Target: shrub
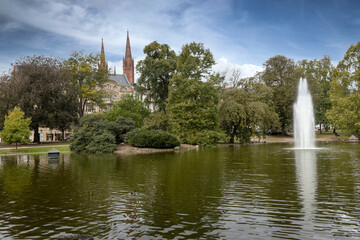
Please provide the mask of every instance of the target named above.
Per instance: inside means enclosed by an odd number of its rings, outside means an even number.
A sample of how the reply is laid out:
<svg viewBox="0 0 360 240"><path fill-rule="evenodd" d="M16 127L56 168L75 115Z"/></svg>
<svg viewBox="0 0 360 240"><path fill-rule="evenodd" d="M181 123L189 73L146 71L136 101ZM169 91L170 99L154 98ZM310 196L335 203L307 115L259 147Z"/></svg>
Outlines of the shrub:
<svg viewBox="0 0 360 240"><path fill-rule="evenodd" d="M137 147L162 148L173 148L180 145L180 141L173 135L164 131L160 130L135 130L127 134L128 142L130 144Z"/></svg>
<svg viewBox="0 0 360 240"><path fill-rule="evenodd" d="M87 151L85 152L94 153L109 153L114 152L114 151L116 148L114 135L106 131L102 133L102 134L94 136L94 137L91 142L90 142L86 148Z"/></svg>
<svg viewBox="0 0 360 240"><path fill-rule="evenodd" d="M163 112L154 112L156 113L151 113L149 116L144 119L144 124L143 129L150 130L159 130L168 131L170 128L169 117Z"/></svg>
<svg viewBox="0 0 360 240"><path fill-rule="evenodd" d="M129 118L122 117L120 116L113 122L109 122L108 125L107 129L115 136L116 143L119 143L124 142L124 139L127 133L131 131L135 128L135 124L133 120Z"/></svg>
<svg viewBox="0 0 360 240"><path fill-rule="evenodd" d="M209 147L217 144L220 140L224 140L226 137L226 135L224 133L216 131L205 130L196 134L189 140L189 144L198 145L202 147Z"/></svg>

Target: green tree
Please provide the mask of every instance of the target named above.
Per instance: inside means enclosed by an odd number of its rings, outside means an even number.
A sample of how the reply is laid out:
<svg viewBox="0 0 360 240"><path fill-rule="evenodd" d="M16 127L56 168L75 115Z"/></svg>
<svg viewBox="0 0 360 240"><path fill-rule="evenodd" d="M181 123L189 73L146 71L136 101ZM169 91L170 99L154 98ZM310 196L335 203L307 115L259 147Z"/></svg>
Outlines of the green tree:
<svg viewBox="0 0 360 240"><path fill-rule="evenodd" d="M360 137L360 69L360 41L355 45L351 45L347 51L342 61L340 61L333 73L333 79L331 83L330 96L332 107L327 113L326 115L331 124L348 132L348 134L353 134L358 137Z"/></svg>
<svg viewBox="0 0 360 240"><path fill-rule="evenodd" d="M171 79L176 68L176 55L174 51L166 44L160 44L155 41L144 47L146 48L143 50L146 55L145 59L138 62L137 66L137 70L140 74L136 87L136 91L142 96L145 96L144 100L145 104L153 103L159 111L165 111L165 107L168 96L168 87Z"/></svg>
<svg viewBox="0 0 360 240"><path fill-rule="evenodd" d="M110 121L115 121L118 117L122 116L123 117L132 119L135 123L135 127L140 128L143 124L144 118L146 118L150 113L149 109L147 109L141 101L137 99L132 95L127 95L123 97L122 98L122 99L114 104L113 108L105 113L105 118Z"/></svg>
<svg viewBox="0 0 360 240"><path fill-rule="evenodd" d="M183 46L181 54L177 57L177 71L172 78L169 90L169 97L167 107L167 112L169 116L172 132L177 136L185 143L195 144L201 142L201 138L206 136L200 134L206 131L210 133L208 135L219 136L216 132L218 129L218 108L220 87L216 86L220 81L220 75L210 75L211 68L215 62L209 49L205 49L202 43L191 43ZM217 139L215 136L214 141Z"/></svg>
<svg viewBox="0 0 360 240"><path fill-rule="evenodd" d="M283 135L287 135L286 130L291 126L292 122L292 114L293 112L292 107L296 97L297 88L297 84L300 77L300 71L297 71L296 65L292 59L287 58L283 56L278 55L273 57L266 61L264 65L265 69L262 74L261 79L266 85L272 89L273 93L272 101L273 101L275 106L275 110L279 117L280 127Z"/></svg>
<svg viewBox="0 0 360 240"><path fill-rule="evenodd" d="M81 118L83 117L85 109L86 104L92 102L102 106L103 102L104 94L103 87L104 83L108 81L108 73L106 69L102 67L99 67L100 55L88 54L86 55L82 52L74 52L66 62L66 67L68 71L71 76L72 82L77 94L78 104L78 112Z"/></svg>
<svg viewBox="0 0 360 240"><path fill-rule="evenodd" d="M326 116L326 112L331 108L330 95L329 97L330 84L332 77L333 66L332 66L330 56L324 56L324 58L319 60L310 60L312 61L305 60L299 61L298 65L303 73L303 76L307 79L311 93L313 98L315 113L315 117L316 123L320 125L320 134L322 131L322 125L328 130L328 120Z"/></svg>
<svg viewBox="0 0 360 240"><path fill-rule="evenodd" d="M34 130L34 142L39 142L39 137L38 130L40 126L55 128L59 127L62 130L71 123L77 120L78 115L76 111L76 104L77 98L69 76L63 64L60 60L51 57L41 56L33 56L24 58L16 61L14 65L14 69L5 84L5 98L4 106L11 109L15 106L19 106L24 112L26 117L31 117L31 121L30 128Z"/></svg>
<svg viewBox="0 0 360 240"><path fill-rule="evenodd" d="M9 144L11 144L15 143L16 145L16 151L17 149L18 143L25 143L29 142L29 138L31 133L29 127L31 120L30 118L24 118L24 114L21 110L20 108L16 107L11 111L9 111L9 113L5 118L4 124L4 128L1 133L1 137L3 141Z"/></svg>
<svg viewBox="0 0 360 240"><path fill-rule="evenodd" d="M276 126L277 124L278 118L271 100L272 96L271 88L258 81L255 81L255 78L250 78L248 79L244 79L236 84L231 88L224 89L223 94L223 100L220 105L220 125L230 138L230 143L234 143L235 136L242 142L249 142L252 135L259 136L265 136L267 130L272 126Z"/></svg>

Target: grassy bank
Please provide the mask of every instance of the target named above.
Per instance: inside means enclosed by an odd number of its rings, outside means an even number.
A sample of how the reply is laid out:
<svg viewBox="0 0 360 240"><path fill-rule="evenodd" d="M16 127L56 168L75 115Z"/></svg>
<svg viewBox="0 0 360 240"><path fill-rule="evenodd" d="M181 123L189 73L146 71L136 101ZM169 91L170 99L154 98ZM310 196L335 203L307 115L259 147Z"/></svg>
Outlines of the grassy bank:
<svg viewBox="0 0 360 240"><path fill-rule="evenodd" d="M46 153L53 148L55 148L61 152L68 152L70 151L69 146L43 146L41 147L24 147L18 148L18 150L17 152L15 148L5 148L1 149L0 147L0 154L6 154L25 153Z"/></svg>

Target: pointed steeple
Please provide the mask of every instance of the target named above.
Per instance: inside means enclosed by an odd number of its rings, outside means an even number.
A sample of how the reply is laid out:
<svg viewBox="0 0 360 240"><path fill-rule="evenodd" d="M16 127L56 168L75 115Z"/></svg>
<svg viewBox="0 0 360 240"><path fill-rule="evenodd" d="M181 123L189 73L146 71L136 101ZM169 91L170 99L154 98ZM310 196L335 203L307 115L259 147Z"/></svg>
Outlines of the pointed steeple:
<svg viewBox="0 0 360 240"><path fill-rule="evenodd" d="M130 43L129 35L129 31L127 31L127 36L126 45L125 56L123 59L123 75L124 73L127 77L130 83L134 83L134 61L132 57Z"/></svg>
<svg viewBox="0 0 360 240"><path fill-rule="evenodd" d="M127 35L126 48L125 58L128 57L132 58L130 45L129 32L130 31L127 31Z"/></svg>
<svg viewBox="0 0 360 240"><path fill-rule="evenodd" d="M100 63L99 65L107 70L108 68L107 61L106 63L105 57L105 53L104 49L103 38L102 39L101 48Z"/></svg>

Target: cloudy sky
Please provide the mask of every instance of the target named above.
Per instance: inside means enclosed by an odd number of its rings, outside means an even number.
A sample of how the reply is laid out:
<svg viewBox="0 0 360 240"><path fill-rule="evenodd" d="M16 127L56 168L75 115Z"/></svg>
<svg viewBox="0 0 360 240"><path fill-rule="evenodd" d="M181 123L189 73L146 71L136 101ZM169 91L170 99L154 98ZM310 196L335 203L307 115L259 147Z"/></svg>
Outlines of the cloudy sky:
<svg viewBox="0 0 360 240"><path fill-rule="evenodd" d="M360 41L360 1L356 0L190 0L22 0L0 0L0 73L8 72L12 63L17 59L25 56L46 55L65 59L75 50L83 50L88 53L100 51L101 37L104 41L106 58L109 62L110 67L117 66L117 73L121 72L123 55L125 51L126 31L129 30L133 56L136 61L144 58L143 47L153 41L170 45L175 51L179 52L183 44L191 42L201 42L212 51L217 62L215 70L222 71L227 68L241 67L244 77L252 74L261 69L263 64L267 59L280 54L295 60L320 58L328 54L334 62L341 60L349 46Z"/></svg>

